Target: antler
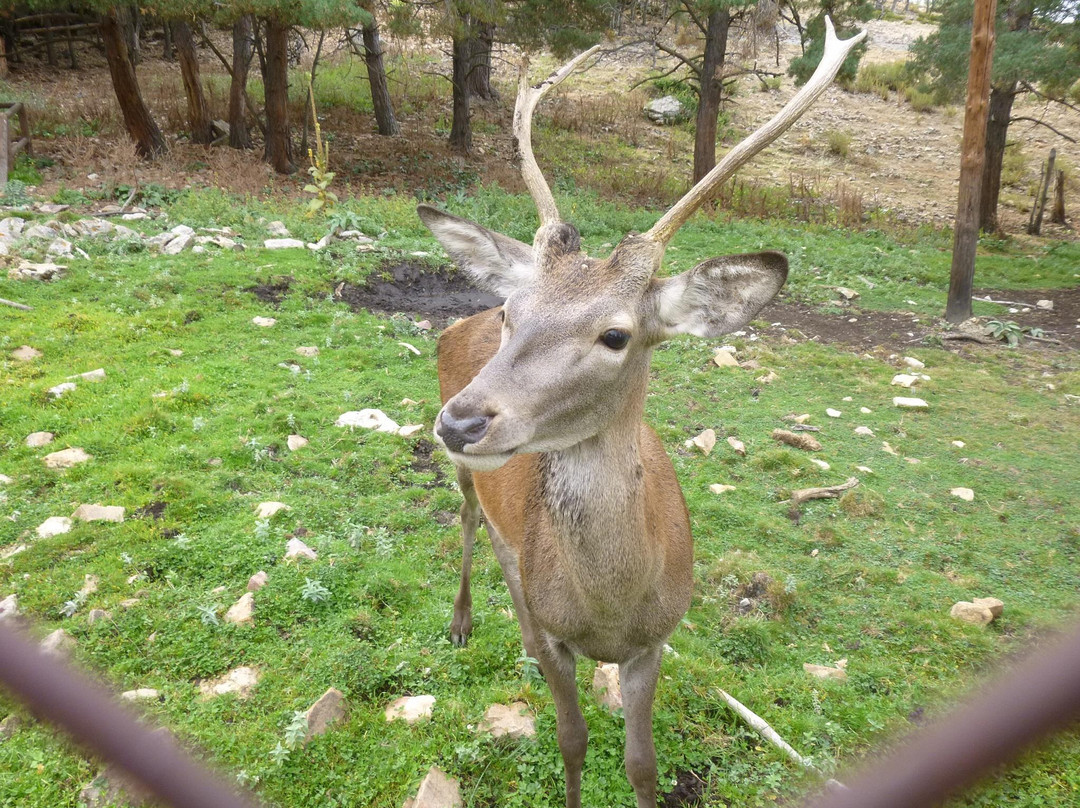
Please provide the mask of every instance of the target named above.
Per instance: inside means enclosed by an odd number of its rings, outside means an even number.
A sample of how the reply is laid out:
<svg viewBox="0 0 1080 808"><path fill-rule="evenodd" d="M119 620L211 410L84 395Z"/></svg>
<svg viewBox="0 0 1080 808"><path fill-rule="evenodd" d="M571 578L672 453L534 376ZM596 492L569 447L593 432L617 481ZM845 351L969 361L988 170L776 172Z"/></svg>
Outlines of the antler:
<svg viewBox="0 0 1080 808"><path fill-rule="evenodd" d="M531 143L531 124L533 113L538 102L548 91L559 84L576 69L579 64L599 49L599 44L583 52L557 70L546 79L533 87L529 87L527 78L528 56L523 56L519 76L519 86L514 113L513 130L522 176L538 209L542 226L557 223L561 221L552 193L537 164Z"/></svg>
<svg viewBox="0 0 1080 808"><path fill-rule="evenodd" d="M734 174L739 167L777 138L811 106L831 82L852 48L866 37L865 30L844 41L837 40L831 18L825 16L826 42L822 59L810 80L772 119L736 146L643 236L647 239L665 245L677 231L712 194L714 190Z"/></svg>

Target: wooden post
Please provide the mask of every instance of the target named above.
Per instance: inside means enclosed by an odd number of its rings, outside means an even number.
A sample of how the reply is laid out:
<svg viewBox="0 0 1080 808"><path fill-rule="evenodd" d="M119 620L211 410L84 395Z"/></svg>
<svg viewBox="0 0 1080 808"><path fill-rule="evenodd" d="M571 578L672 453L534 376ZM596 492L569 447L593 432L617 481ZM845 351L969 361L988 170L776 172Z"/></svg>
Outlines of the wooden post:
<svg viewBox="0 0 1080 808"><path fill-rule="evenodd" d="M1055 200L1051 215L1050 221L1055 224L1066 225L1065 206L1065 174L1064 170L1059 170L1057 174L1055 190Z"/></svg>
<svg viewBox="0 0 1080 808"><path fill-rule="evenodd" d="M10 152L11 148L9 126L9 120L7 114L0 114L0 190L3 190L7 183L9 170L13 162Z"/></svg>
<svg viewBox="0 0 1080 808"><path fill-rule="evenodd" d="M1054 166L1056 158L1056 149L1052 148L1049 154L1048 162L1044 166L1042 180L1033 205L1027 231L1031 235L1040 235L1041 227L1051 180L1054 175Z"/></svg>
<svg viewBox="0 0 1080 808"><path fill-rule="evenodd" d="M962 144L961 167L956 218L954 226L954 245L945 320L957 324L972 317L971 300L978 235L978 214L982 170L984 162L990 79L994 45L994 24L996 13L996 0L976 0L973 25L965 119Z"/></svg>

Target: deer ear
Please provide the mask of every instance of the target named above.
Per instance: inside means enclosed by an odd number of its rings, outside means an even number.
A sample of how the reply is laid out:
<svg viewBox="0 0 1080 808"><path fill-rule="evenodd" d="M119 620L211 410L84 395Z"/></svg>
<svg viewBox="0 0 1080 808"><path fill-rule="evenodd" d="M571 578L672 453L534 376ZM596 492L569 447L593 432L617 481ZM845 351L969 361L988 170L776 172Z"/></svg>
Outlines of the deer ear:
<svg viewBox="0 0 1080 808"><path fill-rule="evenodd" d="M680 334L713 337L739 328L749 322L780 289L786 280L788 270L787 257L777 252L760 253L713 258L678 276L653 280L650 289L654 318L650 330L655 340L662 340Z"/></svg>
<svg viewBox="0 0 1080 808"><path fill-rule="evenodd" d="M431 206L422 204L417 207L419 217L435 236L456 264L465 271L484 289L503 297L531 282L535 272L535 265L533 247Z"/></svg>

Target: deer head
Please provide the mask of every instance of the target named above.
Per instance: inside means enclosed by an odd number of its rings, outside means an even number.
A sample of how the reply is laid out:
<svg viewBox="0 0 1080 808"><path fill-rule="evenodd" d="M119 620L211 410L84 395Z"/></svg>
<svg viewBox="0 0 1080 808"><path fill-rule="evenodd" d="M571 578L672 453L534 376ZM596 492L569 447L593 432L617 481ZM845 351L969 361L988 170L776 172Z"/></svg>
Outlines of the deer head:
<svg viewBox="0 0 1080 808"><path fill-rule="evenodd" d="M779 291L787 277L787 259L777 251L714 258L670 279L657 277L666 246L677 230L734 171L788 128L824 90L862 34L840 43L828 19L826 52L814 76L773 119L737 146L645 234L628 234L605 259L590 258L582 252L577 228L561 220L551 193L538 167L531 146L531 117L537 101L597 49L585 52L536 87L529 87L523 65L513 125L524 176L542 219L531 246L423 204L417 212L454 261L482 287L503 297L501 341L497 353L465 389L445 404L436 422L435 434L456 463L477 471L494 470L518 453L559 451L613 432L633 438L634 430L612 430L618 425L640 422L652 348L678 333L713 337L742 327Z"/></svg>

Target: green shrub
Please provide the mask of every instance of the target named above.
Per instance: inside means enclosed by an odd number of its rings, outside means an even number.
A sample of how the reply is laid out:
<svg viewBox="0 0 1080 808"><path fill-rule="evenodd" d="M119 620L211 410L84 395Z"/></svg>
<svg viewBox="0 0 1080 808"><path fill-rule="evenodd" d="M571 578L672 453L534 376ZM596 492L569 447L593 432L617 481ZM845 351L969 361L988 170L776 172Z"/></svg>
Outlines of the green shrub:
<svg viewBox="0 0 1080 808"><path fill-rule="evenodd" d="M1020 186L1027 175L1027 158L1019 142L1007 144L1002 162L1001 181L1003 185L1012 186Z"/></svg>
<svg viewBox="0 0 1080 808"><path fill-rule="evenodd" d="M825 142L827 151L829 154L843 158L847 157L850 151L851 137L849 133L838 130L826 130L822 136Z"/></svg>

